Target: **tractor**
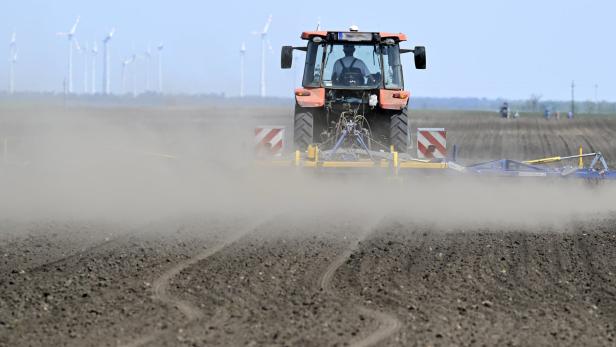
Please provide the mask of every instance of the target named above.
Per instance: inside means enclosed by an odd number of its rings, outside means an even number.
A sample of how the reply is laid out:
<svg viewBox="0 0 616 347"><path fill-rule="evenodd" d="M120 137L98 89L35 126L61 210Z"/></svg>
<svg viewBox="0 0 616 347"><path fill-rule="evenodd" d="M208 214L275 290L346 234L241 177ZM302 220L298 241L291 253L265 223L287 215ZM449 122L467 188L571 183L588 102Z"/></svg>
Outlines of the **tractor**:
<svg viewBox="0 0 616 347"><path fill-rule="evenodd" d="M294 134L293 141L296 150L304 151L310 146L315 144L322 148L331 148L341 145L345 136L350 145L356 145L370 151L390 151L407 152L410 142L408 111L409 92L404 90L403 72L400 54L414 53L414 61L416 69L426 69L425 47L417 46L412 49L401 48L400 43L407 40L407 35L382 32L361 32L354 26L347 31L311 31L302 33L301 38L307 41L307 45L298 47L283 46L281 52L281 68L288 69L292 67L294 50L303 51L306 55L302 87L295 90Z"/></svg>

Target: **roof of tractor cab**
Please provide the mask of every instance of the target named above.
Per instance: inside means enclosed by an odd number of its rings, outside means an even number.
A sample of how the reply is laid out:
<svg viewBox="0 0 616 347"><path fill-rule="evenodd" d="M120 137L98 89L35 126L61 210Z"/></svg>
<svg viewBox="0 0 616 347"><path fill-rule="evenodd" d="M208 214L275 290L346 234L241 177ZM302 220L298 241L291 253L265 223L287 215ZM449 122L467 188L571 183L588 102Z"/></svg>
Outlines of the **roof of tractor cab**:
<svg viewBox="0 0 616 347"><path fill-rule="evenodd" d="M381 39L392 38L397 41L406 41L407 37L405 34L401 33L377 32L362 32L340 31L307 31L302 33L301 38L305 40L309 40L316 36L326 38L330 34L341 34L339 33L346 34L378 34Z"/></svg>

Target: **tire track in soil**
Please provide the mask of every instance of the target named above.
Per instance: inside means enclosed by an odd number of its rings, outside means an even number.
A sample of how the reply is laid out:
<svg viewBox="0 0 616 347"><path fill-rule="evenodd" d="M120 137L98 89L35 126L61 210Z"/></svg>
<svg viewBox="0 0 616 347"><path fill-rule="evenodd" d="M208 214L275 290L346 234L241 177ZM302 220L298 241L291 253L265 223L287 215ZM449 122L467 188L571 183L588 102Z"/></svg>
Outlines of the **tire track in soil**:
<svg viewBox="0 0 616 347"><path fill-rule="evenodd" d="M612 148L613 142L613 136L605 132L607 131L593 131L587 127L583 130L591 139L595 139L594 143L598 147L599 151L608 150Z"/></svg>
<svg viewBox="0 0 616 347"><path fill-rule="evenodd" d="M51 267L69 262L72 260L78 262L84 257L96 251L101 250L108 246L113 246L121 243L120 241L128 240L131 237L128 235L116 236L118 237L108 238L105 240L90 246L82 249L76 252L51 261L49 262L37 265L30 268L24 269L24 271L33 273L40 272L48 272Z"/></svg>
<svg viewBox="0 0 616 347"><path fill-rule="evenodd" d="M102 250L109 246L112 247L116 246L135 237L143 235L147 233L159 223L165 223L167 222L158 220L153 222L148 222L141 225L130 228L114 234L109 234L109 236L104 239L89 246L81 249L70 254L64 255L53 260L24 269L26 272L47 272L51 267L69 262L72 260L79 261L84 257L99 250ZM173 221L169 223L173 226Z"/></svg>
<svg viewBox="0 0 616 347"><path fill-rule="evenodd" d="M84 257L96 251L101 250L108 246L112 247L130 239L135 236L141 235L148 230L149 224L144 226L131 229L127 232L124 232L120 235L111 235L103 240L93 244L93 245L83 248L73 253L65 255L56 259L24 269L26 272L47 272L51 267L69 262L72 260L79 261Z"/></svg>
<svg viewBox="0 0 616 347"><path fill-rule="evenodd" d="M401 328L402 324L400 320L391 314L376 310L361 305L357 307L361 314L371 317L376 320L379 324L378 328L369 335L362 339L349 343L353 347L361 347L374 346L392 336ZM335 273L349 258L354 251L358 249L359 243L367 237L376 227L368 227L347 246L346 250L332 261L325 270L319 279L319 286L322 291L330 294L336 297L340 296L333 287L332 283Z"/></svg>
<svg viewBox="0 0 616 347"><path fill-rule="evenodd" d="M172 279L178 275L185 269L216 254L225 248L265 223L269 219L265 219L243 228L238 232L214 246L207 249L188 259L177 264L165 272L152 282L152 288L154 299L168 306L177 308L186 318L184 325L188 324L204 316L203 312L195 305L189 302L173 296L169 292L169 287ZM123 347L139 347L149 343L167 332L159 330L135 339L125 344L119 344Z"/></svg>
<svg viewBox="0 0 616 347"><path fill-rule="evenodd" d="M595 152L595 149L588 137L589 136L583 135L582 134L582 139L590 149L592 151L590 152Z"/></svg>
<svg viewBox="0 0 616 347"><path fill-rule="evenodd" d="M575 154L571 151L571 150L567 142L562 135L559 134L558 136L559 138L562 142L564 146L566 152L568 156L573 155Z"/></svg>

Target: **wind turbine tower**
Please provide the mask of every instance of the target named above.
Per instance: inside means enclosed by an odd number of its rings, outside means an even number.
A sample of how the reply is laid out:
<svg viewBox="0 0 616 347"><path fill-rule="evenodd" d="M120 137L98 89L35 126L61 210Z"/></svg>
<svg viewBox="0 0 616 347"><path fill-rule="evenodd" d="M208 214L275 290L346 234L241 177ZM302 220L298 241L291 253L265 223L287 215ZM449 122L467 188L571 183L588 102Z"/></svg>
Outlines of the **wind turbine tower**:
<svg viewBox="0 0 616 347"><path fill-rule="evenodd" d="M136 64L138 57L136 54L133 54L132 57L132 62L134 65L132 69L133 70L132 93L133 98L136 98L137 94L137 68Z"/></svg>
<svg viewBox="0 0 616 347"><path fill-rule="evenodd" d="M271 46L267 37L267 36L272 19L272 15L270 15L267 20L265 26L261 32L254 32L252 33L261 37L262 50L261 65L260 93L261 97L266 97L266 54L268 47L271 51Z"/></svg>
<svg viewBox="0 0 616 347"><path fill-rule="evenodd" d="M83 85L83 93L86 94L88 93L89 83L89 78L88 80L89 72L89 51L88 45L86 42L84 47L81 47L76 39L75 42L76 48L79 53L83 55L84 61L84 66L83 64L84 69L83 78L84 78Z"/></svg>
<svg viewBox="0 0 616 347"><path fill-rule="evenodd" d="M162 52L164 48L164 47L163 43L161 43L157 46L158 56L158 93L161 94L163 93L162 69Z"/></svg>
<svg viewBox="0 0 616 347"><path fill-rule="evenodd" d="M61 32L56 34L59 36L66 36L68 40L69 45L68 64L68 93L73 93L72 72L72 60L73 46L74 42L73 39L78 25L80 20L80 16L78 16L74 24L68 32Z"/></svg>
<svg viewBox="0 0 616 347"><path fill-rule="evenodd" d="M240 50L240 96L242 99L245 95L245 61L246 47L245 43L242 43Z"/></svg>
<svg viewBox="0 0 616 347"><path fill-rule="evenodd" d="M17 62L17 49L16 32L13 32L9 46L9 54L10 52L9 59L10 68L9 85L9 93L13 95L15 88L15 66Z"/></svg>
<svg viewBox="0 0 616 347"><path fill-rule="evenodd" d="M150 78L151 58L152 57L150 45L148 45L147 49L144 53L145 63L146 61L145 72L145 91L148 92L150 91Z"/></svg>
<svg viewBox="0 0 616 347"><path fill-rule="evenodd" d="M123 61L122 64L121 80L122 94L126 93L126 71L129 65L134 62L134 56L131 56Z"/></svg>
<svg viewBox="0 0 616 347"><path fill-rule="evenodd" d="M90 53L92 54L91 59L92 57L91 64L91 92L92 94L96 94L96 60L98 52L98 48L96 42L94 42Z"/></svg>
<svg viewBox="0 0 616 347"><path fill-rule="evenodd" d="M110 64L109 47L109 43L115 33L115 29L111 29L111 30L103 40L103 54L104 58L103 65L103 74L102 78L103 82L102 93L106 95L110 94Z"/></svg>

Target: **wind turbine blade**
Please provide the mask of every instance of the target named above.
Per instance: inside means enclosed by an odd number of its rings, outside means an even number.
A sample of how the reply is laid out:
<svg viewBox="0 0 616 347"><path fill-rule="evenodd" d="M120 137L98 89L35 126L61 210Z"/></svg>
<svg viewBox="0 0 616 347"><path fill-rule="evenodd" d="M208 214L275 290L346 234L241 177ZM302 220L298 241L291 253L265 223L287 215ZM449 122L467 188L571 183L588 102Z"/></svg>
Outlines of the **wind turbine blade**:
<svg viewBox="0 0 616 347"><path fill-rule="evenodd" d="M12 34L11 38L10 45L12 45L12 46L16 44L16 34L15 30Z"/></svg>
<svg viewBox="0 0 616 347"><path fill-rule="evenodd" d="M76 50L80 52L82 51L81 47L76 39L71 40L74 42L75 46L75 48L78 49Z"/></svg>
<svg viewBox="0 0 616 347"><path fill-rule="evenodd" d="M268 50L271 51L273 51L273 49L270 41L269 40L268 38L266 41L266 42L268 46Z"/></svg>
<svg viewBox="0 0 616 347"><path fill-rule="evenodd" d="M80 20L80 16L77 16L76 20L74 24L69 32L69 34L74 35L75 33Z"/></svg>
<svg viewBox="0 0 616 347"><path fill-rule="evenodd" d="M115 28L112 28L110 32L107 34L103 40L104 43L106 43L111 40L115 32Z"/></svg>
<svg viewBox="0 0 616 347"><path fill-rule="evenodd" d="M59 36L68 36L69 34L70 33L62 32L57 32L56 35Z"/></svg>
<svg viewBox="0 0 616 347"><path fill-rule="evenodd" d="M263 30L263 34L267 34L268 31L271 24L272 19L272 15L270 14L266 23Z"/></svg>
<svg viewBox="0 0 616 347"><path fill-rule="evenodd" d="M132 63L134 60L134 56L130 56L130 57L125 59L123 62L124 65L128 65Z"/></svg>
<svg viewBox="0 0 616 347"><path fill-rule="evenodd" d="M104 41L110 41L113 36L115 32L115 28L112 28L105 38Z"/></svg>

